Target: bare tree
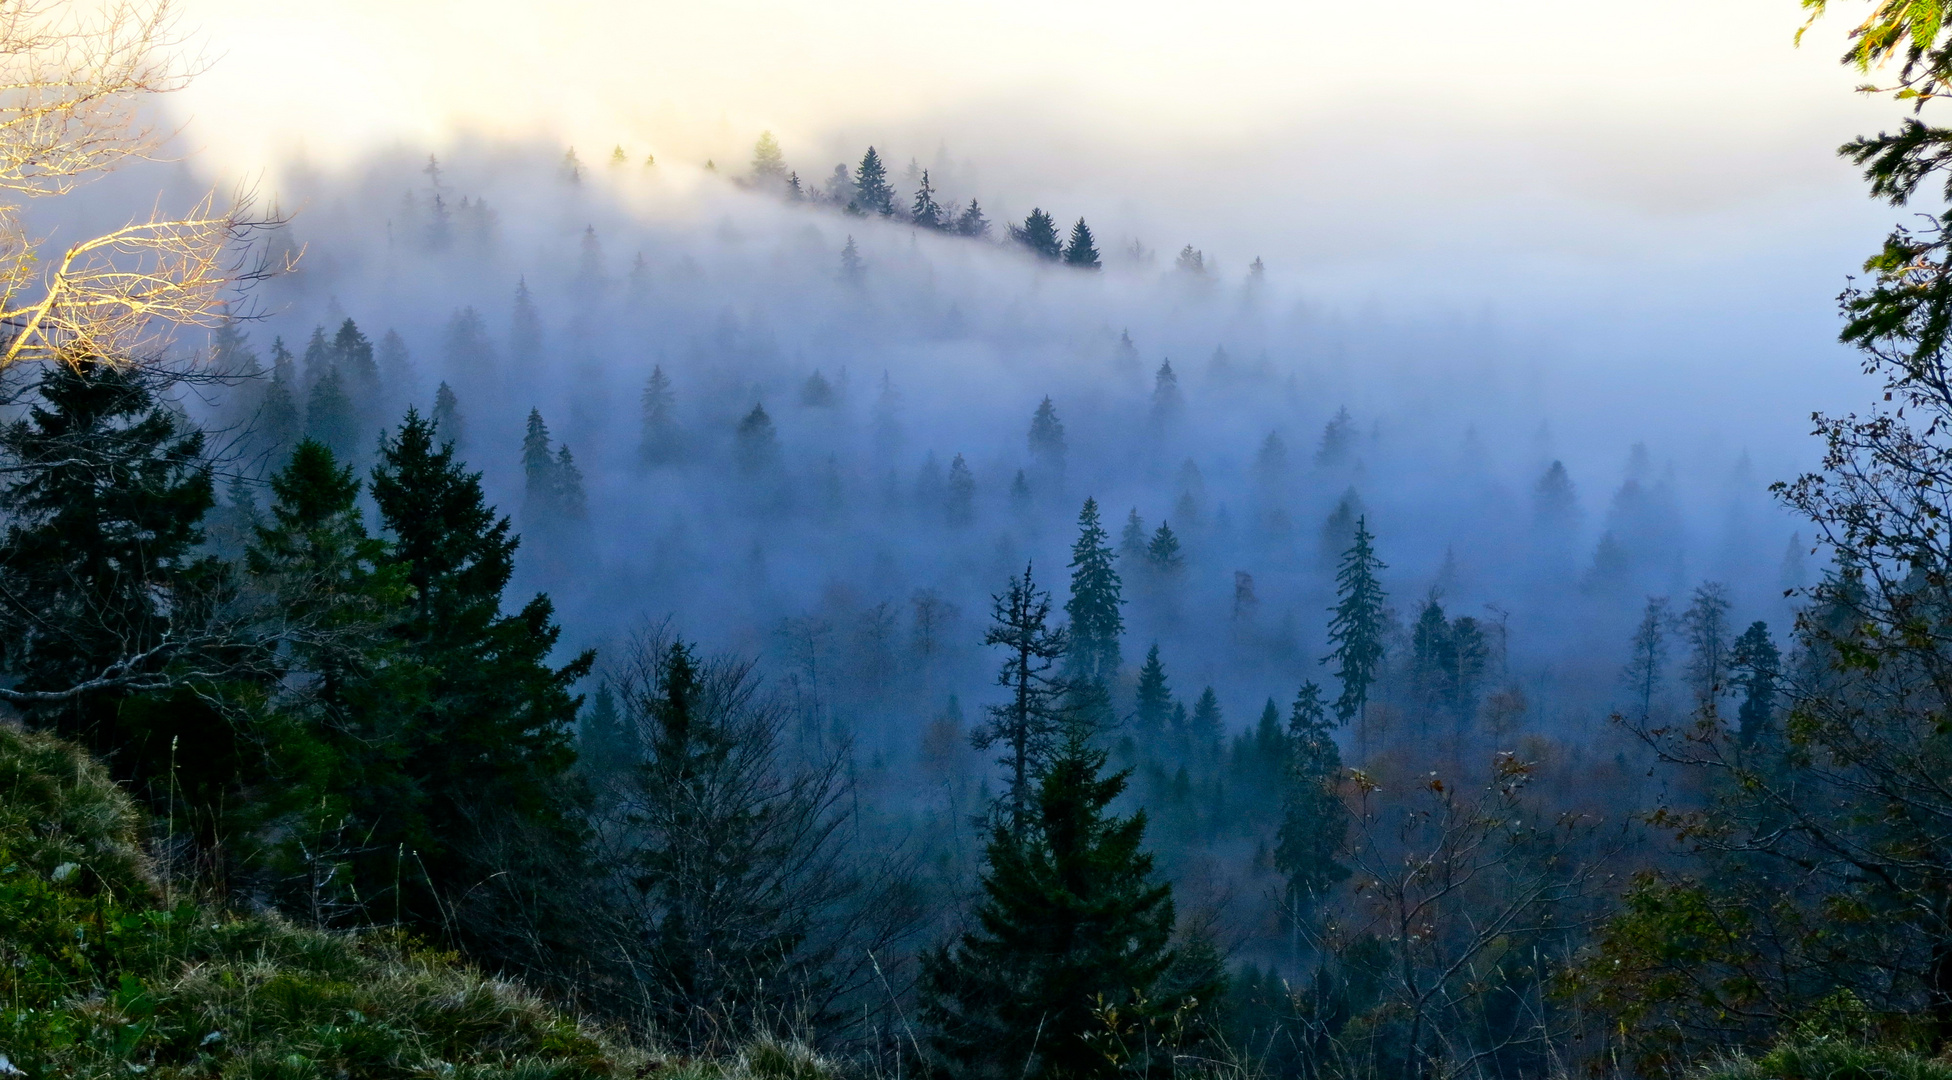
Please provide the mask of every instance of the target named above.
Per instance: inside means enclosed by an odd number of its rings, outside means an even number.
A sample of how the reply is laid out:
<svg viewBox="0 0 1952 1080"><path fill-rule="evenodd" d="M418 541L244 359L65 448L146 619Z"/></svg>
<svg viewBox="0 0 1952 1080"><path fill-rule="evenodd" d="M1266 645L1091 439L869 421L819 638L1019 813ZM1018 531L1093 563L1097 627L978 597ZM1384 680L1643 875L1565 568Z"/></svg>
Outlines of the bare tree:
<svg viewBox="0 0 1952 1080"><path fill-rule="evenodd" d="M142 111L154 97L182 88L201 69L201 61L180 55L171 0L117 2L91 12L70 0L0 0L0 207L0 371L22 361L91 359L120 362L159 354L173 328L185 325L211 326L220 318L226 289L278 269L250 261L248 241L254 232L277 223L254 215L250 196L241 193L222 201L212 192L181 216L153 210L110 232L56 249L29 230L24 200L67 194L89 179L156 152L164 136L142 121Z"/></svg>

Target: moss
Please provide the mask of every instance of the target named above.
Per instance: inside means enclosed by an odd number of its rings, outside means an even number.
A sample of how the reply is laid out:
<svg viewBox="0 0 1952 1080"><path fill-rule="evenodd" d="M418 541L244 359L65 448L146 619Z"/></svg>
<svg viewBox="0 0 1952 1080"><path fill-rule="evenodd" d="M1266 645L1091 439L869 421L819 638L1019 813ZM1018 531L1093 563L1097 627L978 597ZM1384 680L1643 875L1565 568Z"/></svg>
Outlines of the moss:
<svg viewBox="0 0 1952 1080"><path fill-rule="evenodd" d="M156 881L140 845L141 812L121 788L81 750L61 740L0 724L0 844L13 862L43 877L56 878L86 894L106 893L126 901L153 899Z"/></svg>

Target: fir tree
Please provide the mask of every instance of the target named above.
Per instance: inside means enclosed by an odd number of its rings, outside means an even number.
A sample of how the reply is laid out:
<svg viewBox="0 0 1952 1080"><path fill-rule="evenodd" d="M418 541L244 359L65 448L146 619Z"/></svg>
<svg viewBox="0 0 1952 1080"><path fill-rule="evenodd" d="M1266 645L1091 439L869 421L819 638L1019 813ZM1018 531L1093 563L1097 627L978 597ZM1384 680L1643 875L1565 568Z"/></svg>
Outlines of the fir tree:
<svg viewBox="0 0 1952 1080"><path fill-rule="evenodd" d="M459 410L458 400L447 382L442 381L437 388L432 416L432 422L441 440L458 448L466 446L464 419Z"/></svg>
<svg viewBox="0 0 1952 1080"><path fill-rule="evenodd" d="M864 277L865 263L860 254L854 238L850 234L841 253L840 262L840 275L842 280L851 283L858 283Z"/></svg>
<svg viewBox="0 0 1952 1080"><path fill-rule="evenodd" d="M1121 533L1120 554L1122 558L1135 562L1143 561L1147 555L1148 539L1142 520L1135 507L1130 510Z"/></svg>
<svg viewBox="0 0 1952 1080"><path fill-rule="evenodd" d="M1189 748L1194 755L1204 761L1218 758L1225 731L1224 717L1216 694L1211 686L1206 686L1196 701L1188 723Z"/></svg>
<svg viewBox="0 0 1952 1080"><path fill-rule="evenodd" d="M1098 270L1102 266L1098 250L1095 246L1091 231L1082 216L1073 227L1068 243L1063 251L1063 260L1067 265L1081 269Z"/></svg>
<svg viewBox="0 0 1952 1080"><path fill-rule="evenodd" d="M1180 543L1167 522L1162 521L1146 545L1146 563L1154 572L1163 576L1176 575L1185 565Z"/></svg>
<svg viewBox="0 0 1952 1080"><path fill-rule="evenodd" d="M1745 751L1752 749L1770 735L1774 724L1776 701L1782 658L1765 622L1756 621L1736 640L1730 654L1730 666L1737 673L1735 684L1743 695L1738 714L1738 740Z"/></svg>
<svg viewBox="0 0 1952 1080"><path fill-rule="evenodd" d="M640 443L640 459L648 465L670 464L681 460L683 453L682 432L676 419L675 402L671 381L658 364L647 380L640 401L642 420L642 435Z"/></svg>
<svg viewBox="0 0 1952 1080"><path fill-rule="evenodd" d="M606 780L635 768L641 760L641 749L633 733L626 726L618 708L616 693L607 679L599 684L581 721L578 740L578 765L585 774L599 780Z"/></svg>
<svg viewBox="0 0 1952 1080"><path fill-rule="evenodd" d="M761 404L755 403L754 409L739 422L735 438L735 456L740 471L750 477L767 471L779 464L780 448L773 423Z"/></svg>
<svg viewBox="0 0 1952 1080"><path fill-rule="evenodd" d="M1064 256L1063 243L1058 233L1052 216L1039 208L1034 208L1021 226L1012 226L1011 231L1012 239L1025 247L1040 258L1051 261L1058 261Z"/></svg>
<svg viewBox="0 0 1952 1080"><path fill-rule="evenodd" d="M390 863L400 851L412 852L417 875L401 876L401 913L418 932L459 941L486 962L546 968L564 937L582 924L583 835L565 773L574 763L573 731L580 700L569 689L590 670L594 654L584 653L557 667L548 662L561 636L549 598L539 593L511 615L501 613L517 541L509 535L510 522L485 503L478 474L467 472L454 460L452 446L438 445L434 427L411 409L395 435L383 441L370 488L383 528L392 539L388 561L406 580L409 610L396 633L406 656L430 672L426 702L407 718L396 753L403 773L413 779L412 797L380 809L366 843Z"/></svg>
<svg viewBox="0 0 1952 1080"><path fill-rule="evenodd" d="M320 442L340 458L350 457L356 449L358 430L352 401L346 392L340 370L335 366L328 366L311 388L307 403L305 432L307 437Z"/></svg>
<svg viewBox="0 0 1952 1080"><path fill-rule="evenodd" d="M893 215L895 208L895 191L887 181L885 167L876 149L870 146L865 153L856 171L853 184L853 206L861 213L874 213L885 217Z"/></svg>
<svg viewBox="0 0 1952 1080"><path fill-rule="evenodd" d="M1358 517L1353 545L1343 554L1336 578L1338 600L1327 633L1333 649L1321 662L1335 662L1342 689L1334 709L1340 723L1357 720L1361 750L1366 751L1366 710L1370 688L1380 674L1385 656L1385 595L1376 573L1387 566L1375 555L1365 519Z"/></svg>
<svg viewBox="0 0 1952 1080"><path fill-rule="evenodd" d="M256 449L266 458L271 469L281 467L290 450L302 436L303 422L296 395L297 373L293 356L280 338L274 338L272 349L273 365L270 383L267 387L253 433Z"/></svg>
<svg viewBox="0 0 1952 1080"><path fill-rule="evenodd" d="M376 350L376 360L382 388L387 399L403 399L410 394L414 381L413 371L409 350L403 338L396 330L389 328L381 340Z"/></svg>
<svg viewBox="0 0 1952 1080"><path fill-rule="evenodd" d="M910 219L915 225L932 230L943 230L946 226L943 217L943 210L936 200L934 190L931 185L928 171L924 170L921 174L919 184L911 206Z"/></svg>
<svg viewBox="0 0 1952 1080"><path fill-rule="evenodd" d="M1134 723L1142 744L1156 744L1159 737L1166 731L1173 712L1174 700L1161 659L1158 645L1154 643L1150 647L1138 677Z"/></svg>
<svg viewBox="0 0 1952 1080"><path fill-rule="evenodd" d="M990 234L991 226L976 199L972 198L969 204L957 217L955 223L955 230L959 236L976 239L986 239Z"/></svg>
<svg viewBox="0 0 1952 1080"><path fill-rule="evenodd" d="M1298 931L1320 907L1330 888L1350 876L1350 870L1339 861L1345 848L1349 815L1337 792L1342 765L1319 687L1311 681L1302 686L1290 713L1287 734L1289 757L1281 805L1282 815L1274 857L1275 865L1286 879L1286 908Z"/></svg>
<svg viewBox="0 0 1952 1080"><path fill-rule="evenodd" d="M1009 787L1003 802L1010 832L1020 837L1030 825L1033 808L1033 787L1045 768L1064 728L1066 685L1056 672L1070 641L1066 629L1047 626L1052 604L1048 593L1037 588L1029 564L1021 577L1012 577L1005 592L993 596L992 621L983 644L1002 647L1007 654L995 681L1010 694L1006 703L985 707L989 720L972 734L972 742L979 751L998 745L1004 749L997 761L1007 769Z"/></svg>
<svg viewBox="0 0 1952 1080"><path fill-rule="evenodd" d="M1184 409L1184 399L1179 386L1177 377L1168 359L1163 361L1155 375L1155 384L1151 401L1151 421L1156 431L1163 430L1177 420Z"/></svg>
<svg viewBox="0 0 1952 1080"><path fill-rule="evenodd" d="M1176 1053L1198 1041L1204 1024L1200 1004L1213 1001L1220 985L1217 961L1203 948L1180 953L1171 946L1176 921L1169 885L1152 881L1152 858L1143 851L1144 811L1122 820L1108 811L1126 786L1126 774L1103 775L1105 755L1078 736L1066 741L1037 786L1033 828L1015 830L1000 822L991 830L975 928L924 957L922 1018L929 1032L929 1051L936 1064L951 1077L1010 1077L1022 1080L1092 1080L1123 1075L1168 1076ZM1107 1053L1102 1041L1106 1009L1115 1009L1142 1048L1131 1061Z"/></svg>
<svg viewBox="0 0 1952 1080"><path fill-rule="evenodd" d="M322 326L315 326L307 344L303 357L303 371L304 385L308 393L315 384L332 368L333 352Z"/></svg>
<svg viewBox="0 0 1952 1080"><path fill-rule="evenodd" d="M576 523L586 521L588 514L584 478L568 446L564 444L559 447L554 464L553 476L552 507L564 523Z"/></svg>
<svg viewBox="0 0 1952 1080"><path fill-rule="evenodd" d="M952 461L947 481L946 513L948 522L952 527L962 527L971 524L974 519L974 505L975 483L973 476L963 456L959 452Z"/></svg>
<svg viewBox="0 0 1952 1080"><path fill-rule="evenodd" d="M1034 460L1048 472L1060 475L1064 470L1067 447L1063 423L1057 416L1051 397L1045 396L1033 416L1028 435L1029 450Z"/></svg>
<svg viewBox="0 0 1952 1080"><path fill-rule="evenodd" d="M0 500L8 524L0 542L0 665L12 692L52 696L12 702L32 727L51 728L102 758L117 776L159 804L169 779L169 746L178 737L188 758L178 779L213 806L238 768L236 732L227 720L191 693L172 694L163 672L173 660L196 665L207 654L193 649L229 587L224 565L198 550L204 538L198 524L216 501L202 435L156 398L148 375L133 365L83 361L45 364L25 414L0 430L0 449L10 466ZM143 688L161 691L143 700L132 695Z"/></svg>
<svg viewBox="0 0 1952 1080"><path fill-rule="evenodd" d="M762 131L755 145L752 169L754 181L764 184L777 184L785 177L787 170L779 144L770 131Z"/></svg>
<svg viewBox="0 0 1952 1080"><path fill-rule="evenodd" d="M383 426L381 378L373 344L349 317L342 324L332 341L333 366L339 374L348 400L348 414L351 420L353 434L349 450L357 451L377 435Z"/></svg>
<svg viewBox="0 0 1952 1080"><path fill-rule="evenodd" d="M1087 498L1079 514L1079 535L1072 549L1070 593L1065 609L1068 617L1071 639L1067 673L1073 680L1097 682L1109 687L1121 665L1120 640L1123 630L1121 583L1107 533L1101 527L1096 499Z"/></svg>
<svg viewBox="0 0 1952 1080"><path fill-rule="evenodd" d="M1347 409L1343 406L1325 426L1315 459L1318 466L1331 467L1345 463L1354 452L1357 437L1353 420Z"/></svg>
<svg viewBox="0 0 1952 1080"><path fill-rule="evenodd" d="M532 294L526 284L526 278L518 278L518 285L510 308L509 353L511 364L518 369L531 368L540 361L543 347L543 335L540 315L534 303Z"/></svg>
<svg viewBox="0 0 1952 1080"><path fill-rule="evenodd" d="M538 409L532 408L526 422L526 431L520 448L525 480L525 511L529 521L540 522L550 519L557 510L554 501L556 486L555 460L550 433Z"/></svg>

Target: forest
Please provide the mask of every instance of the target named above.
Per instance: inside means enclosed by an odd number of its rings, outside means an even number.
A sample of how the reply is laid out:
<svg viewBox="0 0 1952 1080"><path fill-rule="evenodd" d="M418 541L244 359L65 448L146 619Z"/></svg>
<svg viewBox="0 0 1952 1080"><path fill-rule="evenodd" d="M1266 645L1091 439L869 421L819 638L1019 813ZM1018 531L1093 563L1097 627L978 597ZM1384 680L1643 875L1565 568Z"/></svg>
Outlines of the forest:
<svg viewBox="0 0 1952 1080"><path fill-rule="evenodd" d="M1492 329L1333 312L1287 295L1264 260L1142 239L983 191L953 154L898 168L875 146L827 171L759 134L749 161L692 170L625 143L595 161L540 143L375 152L343 170L297 169L269 201L213 195L163 163L146 104L197 74L171 53L164 8L0 23L0 328L0 1076L896 1078L1034 1080L1201 1076L1303 1079L1952 1077L1951 536L1951 130L1927 123L1952 71L1940 0L1878 0L1843 58L1908 112L1840 150L1877 199L1915 212L1843 287L1840 327L1883 399L1817 418L1802 470L1716 439L1630 438L1550 407Z"/></svg>

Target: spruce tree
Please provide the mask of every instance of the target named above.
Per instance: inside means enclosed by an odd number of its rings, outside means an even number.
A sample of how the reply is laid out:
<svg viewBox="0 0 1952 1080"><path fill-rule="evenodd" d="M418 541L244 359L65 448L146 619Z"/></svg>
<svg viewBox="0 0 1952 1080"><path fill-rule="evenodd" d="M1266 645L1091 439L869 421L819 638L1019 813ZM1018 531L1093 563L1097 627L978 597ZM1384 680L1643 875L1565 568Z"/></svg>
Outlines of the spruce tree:
<svg viewBox="0 0 1952 1080"><path fill-rule="evenodd" d="M1021 226L1013 226L1011 230L1012 238L1040 258L1051 261L1058 261L1064 256L1063 243L1058 233L1052 216L1039 208L1034 208Z"/></svg>
<svg viewBox="0 0 1952 1080"><path fill-rule="evenodd" d="M1067 448L1064 425L1057 415L1052 399L1046 395L1034 414L1028 433L1028 446L1033 459L1048 472L1060 474L1064 471Z"/></svg>
<svg viewBox="0 0 1952 1080"><path fill-rule="evenodd" d="M850 233L840 255L840 277L844 282L858 283L863 279L865 272L865 262L860 253L854 238Z"/></svg>
<svg viewBox="0 0 1952 1080"><path fill-rule="evenodd" d="M910 219L915 225L932 230L941 230L946 227L943 217L943 210L936 200L934 190L931 185L928 171L924 170L921 174L919 184L911 206Z"/></svg>
<svg viewBox="0 0 1952 1080"><path fill-rule="evenodd" d="M385 809L368 842L381 852L410 852L411 864L403 868L401 914L418 932L457 941L489 963L547 969L553 949L580 924L584 860L582 827L565 774L574 763L573 732L580 701L570 688L589 671L594 655L586 652L557 667L548 661L561 636L549 598L539 593L513 614L501 613L517 544L508 522L485 503L478 474L465 471L428 422L411 408L396 434L383 441L370 489L391 542L388 565L399 567L409 588L409 612L396 632L406 656L429 671L427 702L401 721L405 733L394 750L414 784L413 798Z"/></svg>
<svg viewBox="0 0 1952 1080"><path fill-rule="evenodd" d="M976 199L972 198L969 204L957 217L955 223L955 230L959 236L976 239L986 239L990 234L991 226Z"/></svg>
<svg viewBox="0 0 1952 1080"><path fill-rule="evenodd" d="M1350 870L1340 862L1347 838L1348 813L1337 792L1342 765L1319 687L1310 681L1302 686L1290 713L1287 734L1289 756L1281 805L1283 815L1274 856L1275 866L1286 879L1286 904L1290 918L1300 925L1319 909L1330 887L1350 876Z"/></svg>
<svg viewBox="0 0 1952 1080"><path fill-rule="evenodd" d="M1146 564L1156 573L1166 577L1176 574L1183 568L1184 558L1180 543L1167 522L1162 522L1146 545Z"/></svg>
<svg viewBox="0 0 1952 1080"><path fill-rule="evenodd" d="M854 176L853 207L861 214L871 213L890 217L895 211L895 192L887 180L885 167L876 149L870 146L865 153Z"/></svg>
<svg viewBox="0 0 1952 1080"><path fill-rule="evenodd" d="M1177 376L1168 360L1163 360L1155 375L1155 383L1151 403L1151 421L1156 431L1162 431L1175 422L1184 410L1184 399L1179 386Z"/></svg>
<svg viewBox="0 0 1952 1080"><path fill-rule="evenodd" d="M1093 236L1082 216L1073 227L1068 243L1063 251L1063 260L1067 265L1081 269L1098 270L1102 266L1099 253L1095 246Z"/></svg>
<svg viewBox="0 0 1952 1080"><path fill-rule="evenodd" d="M466 445L465 422L459 408L458 399L447 382L441 381L437 389L431 419L441 441L463 449Z"/></svg>
<svg viewBox="0 0 1952 1080"><path fill-rule="evenodd" d="M333 367L333 351L322 326L315 326L307 344L303 357L303 376L305 388L308 394L313 386Z"/></svg>
<svg viewBox="0 0 1952 1080"><path fill-rule="evenodd" d="M1173 712L1174 700L1160 656L1159 646L1155 643L1150 647L1138 677L1134 724L1142 743L1156 747L1158 739L1165 732Z"/></svg>
<svg viewBox="0 0 1952 1080"><path fill-rule="evenodd" d="M303 421L297 396L298 377L294 358L280 337L273 340L272 351L273 364L270 382L265 391L260 411L255 420L253 436L256 451L266 459L269 470L280 468L291 449L303 435Z"/></svg>
<svg viewBox="0 0 1952 1080"><path fill-rule="evenodd" d="M547 521L556 514L555 496L557 491L556 464L550 433L538 409L533 408L527 418L525 434L520 448L525 481L524 517L533 522Z"/></svg>
<svg viewBox="0 0 1952 1080"><path fill-rule="evenodd" d="M1121 665L1120 640L1124 627L1122 615L1122 584L1115 565L1116 557L1100 522L1098 506L1094 498L1087 498L1079 514L1079 535L1072 549L1070 592L1065 608L1068 617L1071 639L1067 673L1073 680L1097 682L1109 688Z"/></svg>
<svg viewBox="0 0 1952 1080"><path fill-rule="evenodd" d="M925 956L922 973L923 1015L932 1061L948 1076L1048 1080L1170 1075L1175 1056L1204 1035L1204 1005L1214 1002L1220 989L1218 964L1207 949L1174 950L1175 917L1170 885L1152 881L1152 857L1143 851L1145 812L1121 819L1108 810L1126 786L1126 773L1103 775L1106 755L1079 736L1065 741L1037 786L1033 828L1013 830L1000 821L990 832L975 928ZM1117 1010L1119 1045L1107 1046L1106 1010Z"/></svg>
<svg viewBox="0 0 1952 1080"><path fill-rule="evenodd" d="M1003 803L1010 831L1020 836L1029 826L1033 810L1033 790L1065 728L1067 686L1057 670L1070 644L1066 628L1047 625L1052 603L1049 593L1037 588L1029 564L1021 577L1012 577L1005 592L993 596L992 620L983 644L1002 647L1006 654L995 681L1010 694L1004 703L987 707L988 721L973 732L972 743L980 750L1001 745L1003 751L997 762L1006 768L1008 788Z"/></svg>
<svg viewBox="0 0 1952 1080"><path fill-rule="evenodd" d="M347 458L354 452L358 439L358 429L351 399L345 391L343 375L337 366L328 365L311 388L307 403L305 432L307 437L321 443L333 451L335 457Z"/></svg>
<svg viewBox="0 0 1952 1080"><path fill-rule="evenodd" d="M762 131L755 145L752 169L754 181L764 184L777 185L785 176L787 171L780 145L770 131Z"/></svg>
<svg viewBox="0 0 1952 1080"><path fill-rule="evenodd" d="M519 279L510 310L510 359L512 367L518 370L530 370L540 361L543 348L543 335L541 319L524 277Z"/></svg>
<svg viewBox="0 0 1952 1080"><path fill-rule="evenodd" d="M1147 552L1148 542L1142 519L1134 506L1130 511L1121 533L1120 552L1121 557L1136 562L1144 560Z"/></svg>
<svg viewBox="0 0 1952 1080"><path fill-rule="evenodd" d="M754 408L737 425L735 441L735 458L740 471L748 477L768 471L779 463L780 449L773 422L760 403L755 403Z"/></svg>
<svg viewBox="0 0 1952 1080"><path fill-rule="evenodd" d="M646 382L640 401L642 432L640 443L640 459L648 465L661 465L676 462L682 455L682 434L676 418L675 399L670 379L657 364Z"/></svg>
<svg viewBox="0 0 1952 1080"><path fill-rule="evenodd" d="M352 433L351 448L355 451L363 450L384 427L381 377L373 345L351 318L346 318L334 337L332 345L333 367L338 371L347 400Z"/></svg>
<svg viewBox="0 0 1952 1080"><path fill-rule="evenodd" d="M1204 687L1193 708L1188 727L1189 749L1197 759L1210 761L1218 757L1225 731L1224 717L1215 690L1210 685Z"/></svg>
<svg viewBox="0 0 1952 1080"><path fill-rule="evenodd" d="M551 505L562 521L569 523L583 522L588 518L587 499L583 475L566 443L559 447L554 464Z"/></svg>
<svg viewBox="0 0 1952 1080"><path fill-rule="evenodd" d="M1336 578L1338 600L1327 633L1333 649L1321 662L1334 662L1342 689L1335 706L1338 721L1345 724L1356 719L1361 749L1366 752L1366 708L1371 687L1380 674L1385 656L1385 594L1376 574L1387 567L1373 551L1373 539L1366 527L1366 519L1357 518L1353 545L1343 554Z"/></svg>
<svg viewBox="0 0 1952 1080"><path fill-rule="evenodd" d="M1753 748L1770 734L1774 723L1778 682L1781 672L1781 655L1764 621L1755 621L1734 643L1730 656L1730 666L1736 673L1735 684L1742 694L1738 715L1738 736L1740 744L1745 750Z"/></svg>
<svg viewBox="0 0 1952 1080"><path fill-rule="evenodd" d="M947 482L946 517L951 527L964 527L974 522L974 506L975 480L962 454L958 453L953 459L949 470Z"/></svg>

